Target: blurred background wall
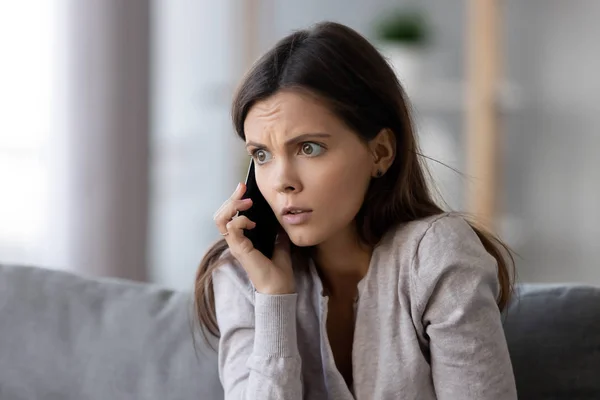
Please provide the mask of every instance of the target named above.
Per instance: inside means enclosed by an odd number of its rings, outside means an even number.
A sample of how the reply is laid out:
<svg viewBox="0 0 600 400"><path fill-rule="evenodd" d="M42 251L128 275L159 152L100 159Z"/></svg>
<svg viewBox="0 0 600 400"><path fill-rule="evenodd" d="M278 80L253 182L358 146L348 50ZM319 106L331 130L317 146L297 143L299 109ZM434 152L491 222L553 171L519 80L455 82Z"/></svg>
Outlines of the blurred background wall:
<svg viewBox="0 0 600 400"><path fill-rule="evenodd" d="M464 172L465 80L467 1L451 0L390 1L339 0L298 2L286 0L180 0L79 2L63 0L47 0L40 2L25 1L0 4L0 212L0 262L28 264L149 281L189 290L201 255L218 236L211 215L244 176L247 161L229 120L229 103L236 84L252 62L286 33L325 19L339 21L374 39L377 19L402 5L419 5L431 26L432 36L424 55L422 83L411 92L417 125L424 153ZM600 2L593 0L503 0L502 46L503 58L500 165L498 230L517 253L519 281L574 281L600 284L600 248L595 245L600 232L600 158L595 154L600 148L600 47L596 44L600 34ZM465 207L464 186L468 178L435 163L430 163L448 205L460 210Z"/></svg>

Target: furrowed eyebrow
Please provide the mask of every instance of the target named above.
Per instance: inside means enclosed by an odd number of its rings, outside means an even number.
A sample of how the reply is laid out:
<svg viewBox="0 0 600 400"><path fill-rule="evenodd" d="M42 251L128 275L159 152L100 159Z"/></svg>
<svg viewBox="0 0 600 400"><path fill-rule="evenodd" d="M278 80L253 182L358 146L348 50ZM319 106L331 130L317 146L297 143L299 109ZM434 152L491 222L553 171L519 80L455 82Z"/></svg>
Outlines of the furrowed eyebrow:
<svg viewBox="0 0 600 400"><path fill-rule="evenodd" d="M307 134L302 134L295 137L285 142L285 145L288 146L316 138L330 138L332 135L325 133L305 133ZM259 148L266 148L266 145L255 142L250 141L246 144L246 148L253 146Z"/></svg>

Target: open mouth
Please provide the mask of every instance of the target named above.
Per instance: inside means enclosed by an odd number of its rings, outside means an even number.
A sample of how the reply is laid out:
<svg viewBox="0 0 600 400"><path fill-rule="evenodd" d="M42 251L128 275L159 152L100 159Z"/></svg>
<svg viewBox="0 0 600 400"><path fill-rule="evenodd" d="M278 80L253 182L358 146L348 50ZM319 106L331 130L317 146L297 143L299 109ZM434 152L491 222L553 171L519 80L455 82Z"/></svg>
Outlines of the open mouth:
<svg viewBox="0 0 600 400"><path fill-rule="evenodd" d="M283 215L283 221L288 224L292 225L296 225L306 223L310 218L312 214L312 210L304 209L287 209L289 210L284 210Z"/></svg>
<svg viewBox="0 0 600 400"><path fill-rule="evenodd" d="M308 209L304 209L297 207L287 207L282 210L282 215L295 215L312 212L312 210Z"/></svg>

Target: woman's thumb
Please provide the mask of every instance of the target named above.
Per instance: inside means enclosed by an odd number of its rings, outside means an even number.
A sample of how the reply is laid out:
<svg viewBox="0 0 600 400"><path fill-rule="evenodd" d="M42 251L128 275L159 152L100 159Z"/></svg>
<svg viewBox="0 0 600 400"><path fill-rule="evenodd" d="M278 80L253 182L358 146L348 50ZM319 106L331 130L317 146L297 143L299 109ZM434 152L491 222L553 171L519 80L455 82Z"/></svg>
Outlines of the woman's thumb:
<svg viewBox="0 0 600 400"><path fill-rule="evenodd" d="M290 240L286 232L282 230L283 231L280 231L276 237L275 242L275 249L288 250L290 246Z"/></svg>
<svg viewBox="0 0 600 400"><path fill-rule="evenodd" d="M280 231L275 240L275 245L273 255L273 262L278 260L283 261L289 257L290 251L290 239L284 230Z"/></svg>

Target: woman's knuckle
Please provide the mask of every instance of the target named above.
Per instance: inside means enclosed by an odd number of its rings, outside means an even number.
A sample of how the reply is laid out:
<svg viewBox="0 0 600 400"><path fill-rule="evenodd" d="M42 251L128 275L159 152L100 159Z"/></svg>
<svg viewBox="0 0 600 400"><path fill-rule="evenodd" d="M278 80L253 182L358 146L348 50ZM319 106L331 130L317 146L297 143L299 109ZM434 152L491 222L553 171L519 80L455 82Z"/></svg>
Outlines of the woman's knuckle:
<svg viewBox="0 0 600 400"><path fill-rule="evenodd" d="M237 226L237 218L235 218L231 220L226 224L227 228L236 228Z"/></svg>

